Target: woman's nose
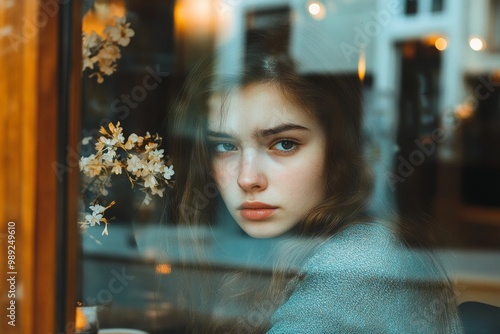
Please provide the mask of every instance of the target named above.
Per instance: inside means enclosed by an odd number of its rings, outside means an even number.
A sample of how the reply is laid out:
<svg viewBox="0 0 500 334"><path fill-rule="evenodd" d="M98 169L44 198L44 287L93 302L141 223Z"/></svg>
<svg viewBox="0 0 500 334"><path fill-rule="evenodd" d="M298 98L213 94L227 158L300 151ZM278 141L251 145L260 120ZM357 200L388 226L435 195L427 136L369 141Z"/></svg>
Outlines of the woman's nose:
<svg viewBox="0 0 500 334"><path fill-rule="evenodd" d="M241 189L248 192L255 191L261 191L267 188L267 178L264 171L264 168L255 155L243 156L241 162L240 169L237 182Z"/></svg>

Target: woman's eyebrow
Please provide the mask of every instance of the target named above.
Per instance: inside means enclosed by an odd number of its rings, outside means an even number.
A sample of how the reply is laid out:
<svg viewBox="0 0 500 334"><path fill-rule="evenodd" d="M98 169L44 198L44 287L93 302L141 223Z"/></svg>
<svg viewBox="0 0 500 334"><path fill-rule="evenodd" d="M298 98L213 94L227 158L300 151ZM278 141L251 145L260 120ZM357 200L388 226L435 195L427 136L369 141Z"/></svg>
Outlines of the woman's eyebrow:
<svg viewBox="0 0 500 334"><path fill-rule="evenodd" d="M210 130L207 131L207 136L212 137L219 138L232 139L235 138L231 135L223 132L218 132Z"/></svg>
<svg viewBox="0 0 500 334"><path fill-rule="evenodd" d="M309 129L303 126L295 124L287 123L288 124L283 124L273 127L274 128L265 129L257 131L256 135L259 136L264 137L277 134L283 132L293 130L297 130L310 131Z"/></svg>

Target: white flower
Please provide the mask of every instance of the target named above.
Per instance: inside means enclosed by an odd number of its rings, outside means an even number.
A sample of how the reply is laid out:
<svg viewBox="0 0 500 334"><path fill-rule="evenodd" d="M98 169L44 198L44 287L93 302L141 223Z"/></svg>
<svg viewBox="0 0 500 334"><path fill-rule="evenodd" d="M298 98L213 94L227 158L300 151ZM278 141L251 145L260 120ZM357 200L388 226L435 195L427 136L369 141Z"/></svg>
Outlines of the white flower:
<svg viewBox="0 0 500 334"><path fill-rule="evenodd" d="M148 143L145 147L146 151L148 152L152 150L157 148L158 146L158 144L156 143Z"/></svg>
<svg viewBox="0 0 500 334"><path fill-rule="evenodd" d="M114 164L116 165L113 165L111 172L117 175L120 174L122 174L122 167L118 162L116 163Z"/></svg>
<svg viewBox="0 0 500 334"><path fill-rule="evenodd" d="M139 171L143 168L143 164L141 159L140 159L135 155L131 155L131 157L127 158L127 171L134 173L138 172Z"/></svg>
<svg viewBox="0 0 500 334"><path fill-rule="evenodd" d="M164 165L163 176L166 180L170 180L171 178L175 173L173 169L173 165L172 165L168 167Z"/></svg>
<svg viewBox="0 0 500 334"><path fill-rule="evenodd" d="M103 136L101 136L98 140L106 146L113 146L117 143L117 139L113 138L107 138Z"/></svg>
<svg viewBox="0 0 500 334"><path fill-rule="evenodd" d="M116 151L112 149L108 149L105 153L102 154L102 158L104 162L111 164L112 164L114 159L116 155Z"/></svg>
<svg viewBox="0 0 500 334"><path fill-rule="evenodd" d="M124 145L124 147L126 150L130 150L134 148L135 144L136 143L132 143L129 139Z"/></svg>
<svg viewBox="0 0 500 334"><path fill-rule="evenodd" d="M93 214L85 216L86 222L88 224L91 226L95 226L95 224L101 225L100 224L101 218L104 216L101 214L97 214L94 212Z"/></svg>
<svg viewBox="0 0 500 334"><path fill-rule="evenodd" d="M89 137L84 137L81 142L83 146L84 145L88 145L91 141L94 138L91 136L87 136Z"/></svg>
<svg viewBox="0 0 500 334"><path fill-rule="evenodd" d="M152 190L155 188L158 183L154 175L149 175L144 178L145 182L144 183L144 187L149 188Z"/></svg>
<svg viewBox="0 0 500 334"><path fill-rule="evenodd" d="M120 39L120 31L119 27L113 26L106 26L106 28L102 31L108 36L109 40L116 42Z"/></svg>
<svg viewBox="0 0 500 334"><path fill-rule="evenodd" d="M116 139L119 140L117 141L123 144L125 140L125 139L122 133L120 133L116 135Z"/></svg>
<svg viewBox="0 0 500 334"><path fill-rule="evenodd" d="M156 188L152 188L151 191L152 195L160 195L158 196L163 197L163 193L165 190L165 188L160 189Z"/></svg>
<svg viewBox="0 0 500 334"><path fill-rule="evenodd" d="M94 205L89 207L92 212L93 210L93 213L98 214L102 213L107 209L104 206L97 204Z"/></svg>
<svg viewBox="0 0 500 334"><path fill-rule="evenodd" d="M143 169L137 173L136 172L136 176L144 178L144 179L151 174L150 170L149 170L147 165L143 164Z"/></svg>
<svg viewBox="0 0 500 334"><path fill-rule="evenodd" d="M129 141L133 143L142 142L142 137L141 137L134 133L133 132L130 136L129 134L128 141Z"/></svg>
<svg viewBox="0 0 500 334"><path fill-rule="evenodd" d="M133 148L134 148L136 143L140 145L143 141L143 137L139 136L134 133L133 133L128 137L127 141L124 146L125 146L125 149L129 150Z"/></svg>
<svg viewBox="0 0 500 334"><path fill-rule="evenodd" d="M149 152L148 157L149 160L152 161L156 162L160 162L161 158L163 158L164 154L163 156L164 150L162 149L159 150L157 149L154 150Z"/></svg>
<svg viewBox="0 0 500 334"><path fill-rule="evenodd" d="M127 46L130 41L130 37L135 35L135 31L129 28L130 23L126 23L126 18L124 17L121 18L115 17L116 23L116 27L107 26L104 31L109 37L113 41L122 46Z"/></svg>
<svg viewBox="0 0 500 334"><path fill-rule="evenodd" d="M117 123L116 127L113 123L109 123L109 125L108 126L111 132L112 138L118 142L123 144L125 139L122 132L123 130L124 129L120 126L120 122L117 122Z"/></svg>
<svg viewBox="0 0 500 334"><path fill-rule="evenodd" d="M93 64L98 61L92 55L92 49L95 49L101 42L100 37L93 30L89 36L85 33L82 34L82 72L87 68L93 69Z"/></svg>
<svg viewBox="0 0 500 334"><path fill-rule="evenodd" d="M104 74L108 76L109 76L115 72L116 70L116 64L114 64L114 60L112 59L110 59L100 58L98 62L100 71Z"/></svg>
<svg viewBox="0 0 500 334"><path fill-rule="evenodd" d="M82 171L86 172L86 168L87 169L89 168L87 167L89 163L90 157L81 157L79 163L79 167L81 172Z"/></svg>
<svg viewBox="0 0 500 334"><path fill-rule="evenodd" d="M152 173L161 173L162 168L163 166L164 165L158 162L150 161L147 165L147 170Z"/></svg>
<svg viewBox="0 0 500 334"><path fill-rule="evenodd" d="M145 205L149 205L151 200L153 199L151 197L147 192L146 195L143 201L143 202Z"/></svg>
<svg viewBox="0 0 500 334"><path fill-rule="evenodd" d="M80 170L84 172L84 174L90 177L94 177L100 175L101 171L103 167L101 163L97 160L95 155L93 154L88 157L82 157L79 162L79 164Z"/></svg>
<svg viewBox="0 0 500 334"><path fill-rule="evenodd" d="M88 36L85 32L83 32L82 37L82 44L84 49L89 49L97 47L101 42L101 39L99 35L93 30Z"/></svg>
<svg viewBox="0 0 500 334"><path fill-rule="evenodd" d="M121 46L127 46L130 42L130 38L135 35L134 30L130 28L130 23L127 23L125 17L119 18L115 16L115 25L106 27L103 31L102 37L93 30L90 34L82 33L82 72L89 68L95 71L88 76L91 77L96 77L98 83L102 83L105 75L109 76L115 72L117 67L116 62L121 56ZM98 70L94 69L98 66Z"/></svg>
<svg viewBox="0 0 500 334"><path fill-rule="evenodd" d="M113 62L120 58L121 58L121 53L120 49L117 45L110 43L106 43L96 56L99 61L104 60L109 60Z"/></svg>

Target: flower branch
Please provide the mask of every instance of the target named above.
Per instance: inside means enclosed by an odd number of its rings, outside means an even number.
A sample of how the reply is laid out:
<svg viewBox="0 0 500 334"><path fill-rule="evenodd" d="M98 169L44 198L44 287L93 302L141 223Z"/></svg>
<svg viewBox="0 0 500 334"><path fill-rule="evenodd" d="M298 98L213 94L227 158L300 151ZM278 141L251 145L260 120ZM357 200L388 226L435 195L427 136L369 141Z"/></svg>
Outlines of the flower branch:
<svg viewBox="0 0 500 334"><path fill-rule="evenodd" d="M134 30L130 28L130 23L127 23L125 17L120 18L115 16L115 26L107 26L104 30L101 36L92 30L90 34L83 32L82 37L82 72L86 69L95 70L88 77L96 77L98 83L104 82L104 76L109 76L115 72L117 67L116 61L121 58L121 47L127 46L130 42L130 38L135 35Z"/></svg>
<svg viewBox="0 0 500 334"><path fill-rule="evenodd" d="M137 188L145 193L144 204L148 205L154 195L162 198L166 187L173 187L172 177L174 174L173 165L167 166L164 161L164 150L159 148L163 139L158 134L152 135L148 132L142 137L134 133L130 134L126 140L119 122L115 125L110 122L107 128L101 127L99 131L100 136L94 146L94 153L80 159L79 166L84 175L84 187L82 191L82 195L87 192L96 195L90 207L91 213L85 215L85 220L79 224L83 227L99 225L102 221L106 225L103 234L107 234L108 221L104 216L104 212L113 205L114 200L108 206L98 205L97 200L98 196L108 196L108 190L111 186L111 176L125 174L133 188ZM91 138L83 138L82 144L89 145Z"/></svg>

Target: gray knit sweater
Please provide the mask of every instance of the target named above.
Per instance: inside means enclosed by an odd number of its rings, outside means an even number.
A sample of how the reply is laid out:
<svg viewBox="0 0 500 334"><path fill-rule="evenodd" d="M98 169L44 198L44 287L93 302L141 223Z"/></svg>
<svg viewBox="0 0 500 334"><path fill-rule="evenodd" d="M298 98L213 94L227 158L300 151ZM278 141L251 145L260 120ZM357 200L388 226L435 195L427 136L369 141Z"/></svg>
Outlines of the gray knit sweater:
<svg viewBox="0 0 500 334"><path fill-rule="evenodd" d="M294 286L289 298L272 316L272 326L268 333L412 333L462 333L461 325L456 312L456 306L453 296L444 294L435 284L439 277L419 252L409 250L400 243L389 229L379 224L372 223L356 225L347 229L325 242L304 265L302 272L302 279Z"/></svg>

